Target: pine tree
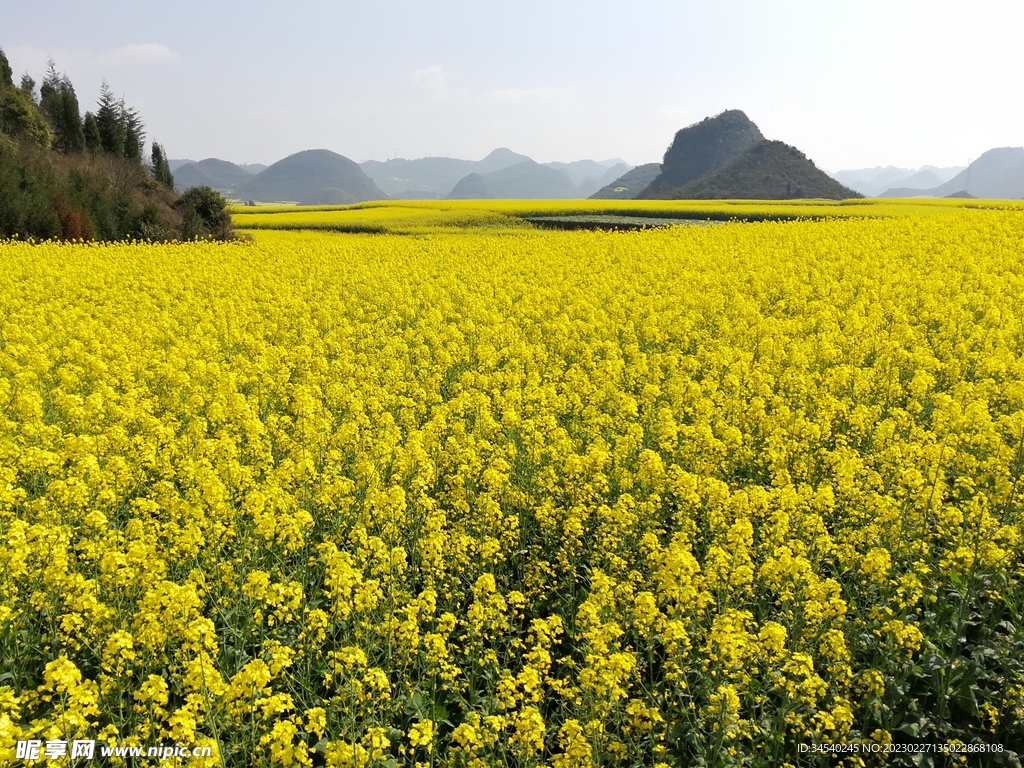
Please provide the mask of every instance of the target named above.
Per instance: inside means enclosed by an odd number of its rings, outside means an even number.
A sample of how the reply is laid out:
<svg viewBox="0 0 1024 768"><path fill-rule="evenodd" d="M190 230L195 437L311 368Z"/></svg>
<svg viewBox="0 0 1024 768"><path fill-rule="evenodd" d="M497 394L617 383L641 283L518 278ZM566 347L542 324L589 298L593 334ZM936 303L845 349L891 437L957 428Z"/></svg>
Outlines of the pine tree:
<svg viewBox="0 0 1024 768"><path fill-rule="evenodd" d="M100 139L100 145L104 153L122 158L125 154L125 133L122 117L123 105L115 99L105 79L101 86L101 92L95 117Z"/></svg>
<svg viewBox="0 0 1024 768"><path fill-rule="evenodd" d="M86 112L83 121L83 129L85 145L87 150L94 153L102 152L102 142L96 118L91 112Z"/></svg>
<svg viewBox="0 0 1024 768"><path fill-rule="evenodd" d="M40 89L40 106L43 111L48 114L56 109L57 94L60 83L60 77L56 71L54 59L50 58L47 63L47 72Z"/></svg>
<svg viewBox="0 0 1024 768"><path fill-rule="evenodd" d="M75 153L83 151L85 147L85 138L78 100L73 87L66 74L58 75L52 58L48 63L48 71L40 90L40 107L49 120L55 135L53 148L65 153Z"/></svg>
<svg viewBox="0 0 1024 768"><path fill-rule="evenodd" d="M63 113L62 122L65 133L65 151L81 153L85 148L84 128L77 97L71 84L65 76L62 81L62 103Z"/></svg>
<svg viewBox="0 0 1024 768"><path fill-rule="evenodd" d="M28 72L24 72L20 81L20 89L29 96L32 101L35 102L35 80L30 76Z"/></svg>
<svg viewBox="0 0 1024 768"><path fill-rule="evenodd" d="M127 108L122 99L119 103L124 134L124 157L141 162L145 143L145 135L144 124L135 108Z"/></svg>
<svg viewBox="0 0 1024 768"><path fill-rule="evenodd" d="M164 185L170 189L174 190L174 180L165 151L160 144L153 142L151 154L152 166L152 173L155 180Z"/></svg>

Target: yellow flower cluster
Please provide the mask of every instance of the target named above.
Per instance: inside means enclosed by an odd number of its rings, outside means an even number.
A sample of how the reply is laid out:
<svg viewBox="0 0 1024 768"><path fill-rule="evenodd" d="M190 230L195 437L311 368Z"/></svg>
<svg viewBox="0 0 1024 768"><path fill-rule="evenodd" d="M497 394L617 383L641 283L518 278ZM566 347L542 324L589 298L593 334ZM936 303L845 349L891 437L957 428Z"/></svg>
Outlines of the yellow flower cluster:
<svg viewBox="0 0 1024 768"><path fill-rule="evenodd" d="M1024 440L1024 213L1018 206L718 204L717 214L803 215L813 219L615 233L532 230L516 215L558 210L551 204L434 204L238 214L256 239L232 244L0 244L0 762L11 762L18 739L103 738L123 744L216 744L208 765L374 765L535 766L779 764L799 758L795 745L871 738L898 731L910 711L994 735L1020 732L1024 678L1013 660L1013 606L1021 605ZM313 226L310 217L416 230L415 236L270 231ZM970 667L970 691L952 692L949 672ZM992 648L965 662L967 640ZM677 205L624 206L663 215ZM1007 685L978 683L990 671Z"/></svg>

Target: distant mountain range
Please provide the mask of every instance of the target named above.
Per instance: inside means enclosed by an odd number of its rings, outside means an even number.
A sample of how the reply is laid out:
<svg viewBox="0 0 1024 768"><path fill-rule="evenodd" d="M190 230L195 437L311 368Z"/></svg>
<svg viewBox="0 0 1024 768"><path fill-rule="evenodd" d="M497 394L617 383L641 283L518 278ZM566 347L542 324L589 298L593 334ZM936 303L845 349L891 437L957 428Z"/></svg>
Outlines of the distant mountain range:
<svg viewBox="0 0 1024 768"><path fill-rule="evenodd" d="M633 168L623 160L617 159L603 161L583 160L568 163L554 162L545 163L544 165L564 173L576 187L581 196L589 196L595 193L605 185L614 181Z"/></svg>
<svg viewBox="0 0 1024 768"><path fill-rule="evenodd" d="M197 186L207 186L220 190L233 190L239 188L253 179L253 175L234 163L214 158L209 158L196 162L190 162L172 170L176 188L182 190Z"/></svg>
<svg viewBox="0 0 1024 768"><path fill-rule="evenodd" d="M382 190L396 198L463 198L475 189L477 198L524 197L528 199L550 198L555 190L560 198L585 198L605 184L629 170L631 166L619 159L601 161L587 160L538 164L530 158L506 148L498 148L478 162L452 158L429 157L412 160L398 158L386 161L366 161L360 165Z"/></svg>
<svg viewBox="0 0 1024 768"><path fill-rule="evenodd" d="M407 199L569 199L589 197L596 199L779 199L817 197L839 199L864 195L881 197L960 196L995 198L1024 198L1024 148L996 148L984 153L967 168L926 166L916 169L889 166L825 173L795 147L767 139L742 111L729 110L678 131L662 162L632 167L620 159L540 163L507 148L498 148L479 161L437 157L356 162L328 150L305 150L268 166L258 164L239 165L214 158L170 161L178 190L205 184L235 199L336 205L386 198Z"/></svg>
<svg viewBox="0 0 1024 768"><path fill-rule="evenodd" d="M965 166L944 167L924 166L919 169L900 168L891 166L838 171L829 175L846 186L866 196L873 197L882 195L886 190L896 187L919 190L929 189L940 185L956 176Z"/></svg>
<svg viewBox="0 0 1024 768"><path fill-rule="evenodd" d="M461 179L447 196L448 199L562 199L579 197L577 189L567 175L562 172L529 160L502 169L484 174L474 172Z"/></svg>
<svg viewBox="0 0 1024 768"><path fill-rule="evenodd" d="M662 161L633 168L620 159L540 163L507 148L498 148L479 161L436 157L358 163L328 150L309 150L289 156L253 174L254 167L245 168L214 158L198 161L174 161L176 184L180 190L195 185L211 186L232 198L265 202L297 202L303 204L344 204L385 198L512 199L752 198L775 199L817 197L840 199L858 195L821 171L797 149L778 141L769 141L742 111L730 110L678 131Z"/></svg>
<svg viewBox="0 0 1024 768"><path fill-rule="evenodd" d="M268 166L258 163L252 164L231 164L254 175L265 169ZM183 166L197 162L190 159L168 159L169 168L174 172Z"/></svg>
<svg viewBox="0 0 1024 768"><path fill-rule="evenodd" d="M359 164L327 150L313 150L291 156L269 167L260 165L241 166L214 158L199 161L171 160L177 189L183 190L193 186L209 186L235 199L302 202L308 204L342 204L371 199L433 199L469 197L486 198L520 197L529 199L586 197L630 170L631 166L620 160L537 163L530 158L506 148L498 148L479 161L437 157L366 162ZM324 161L325 167L318 167L314 160Z"/></svg>
<svg viewBox="0 0 1024 768"><path fill-rule="evenodd" d="M506 148L498 148L479 161L442 157L428 157L410 160L399 158L383 161L370 160L360 164L363 170L386 194L400 199L443 198L465 177L473 173L490 173L531 159Z"/></svg>
<svg viewBox="0 0 1024 768"><path fill-rule="evenodd" d="M904 186L892 188L881 194L880 197L912 197L917 196L940 197L967 197L1001 199L1024 199L1024 147L1006 147L990 149L951 179L937 186L926 189L909 189Z"/></svg>
<svg viewBox="0 0 1024 768"><path fill-rule="evenodd" d="M487 173L472 173L461 179L446 197L450 199L571 199L585 197L629 170L629 165L619 162L607 169L593 161L578 161L574 163L555 163L539 164L529 159L511 166ZM599 176L584 175L595 170L591 165L602 171ZM576 184L573 177L579 180Z"/></svg>
<svg viewBox="0 0 1024 768"><path fill-rule="evenodd" d="M917 170L892 167L838 171L831 176L868 196L892 198L919 197L968 197L999 199L1024 199L1024 147L1003 147L988 150L966 167L960 166L941 168L926 166Z"/></svg>

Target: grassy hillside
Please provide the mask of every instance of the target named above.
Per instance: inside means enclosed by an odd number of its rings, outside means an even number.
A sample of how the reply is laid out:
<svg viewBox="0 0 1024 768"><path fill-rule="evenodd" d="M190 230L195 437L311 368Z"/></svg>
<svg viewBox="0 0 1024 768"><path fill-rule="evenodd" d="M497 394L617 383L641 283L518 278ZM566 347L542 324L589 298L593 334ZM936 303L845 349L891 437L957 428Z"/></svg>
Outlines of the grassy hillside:
<svg viewBox="0 0 1024 768"><path fill-rule="evenodd" d="M153 180L139 164L125 159L94 155L64 155L33 144L16 142L0 135L0 238L19 236L40 239L118 240L128 238L162 240L182 236L183 215L174 207L177 196L173 191Z"/></svg>

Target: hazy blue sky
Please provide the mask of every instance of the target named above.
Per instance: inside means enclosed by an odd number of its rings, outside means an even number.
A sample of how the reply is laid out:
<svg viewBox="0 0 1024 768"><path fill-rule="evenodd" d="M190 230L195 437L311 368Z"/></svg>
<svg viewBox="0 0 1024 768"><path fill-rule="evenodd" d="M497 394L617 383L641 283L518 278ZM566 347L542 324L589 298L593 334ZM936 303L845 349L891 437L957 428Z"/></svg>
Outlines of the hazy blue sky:
<svg viewBox="0 0 1024 768"><path fill-rule="evenodd" d="M150 137L164 143L170 156L268 163L305 148L328 148L356 160L445 155L475 159L503 145L542 161L621 157L634 164L660 160L676 129L728 108L743 109L767 136L795 144L826 170L879 165L961 165L990 147L1024 145L1024 99L1019 98L1024 3L975 1L970 3L818 0L811 2L480 2L194 2L23 2L1 0L0 41L18 77L25 69L41 81L48 55L70 76L85 110L94 104L102 78L144 115Z"/></svg>

